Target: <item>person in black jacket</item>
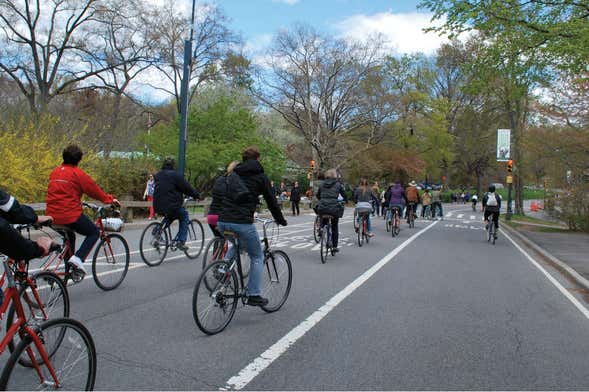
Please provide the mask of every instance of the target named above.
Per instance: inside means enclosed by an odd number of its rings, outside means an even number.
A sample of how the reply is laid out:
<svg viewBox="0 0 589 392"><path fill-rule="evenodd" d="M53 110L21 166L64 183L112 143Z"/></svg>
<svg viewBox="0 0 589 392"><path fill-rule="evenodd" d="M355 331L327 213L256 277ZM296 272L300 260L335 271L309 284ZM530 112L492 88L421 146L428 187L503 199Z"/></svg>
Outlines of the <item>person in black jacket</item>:
<svg viewBox="0 0 589 392"><path fill-rule="evenodd" d="M238 161L232 161L227 168L226 174L219 177L216 180L212 190L212 198L207 217L207 222L211 230L216 237L223 237L217 228L218 224L218 217L222 210L223 200L227 193L227 175L231 174L238 163Z"/></svg>
<svg viewBox="0 0 589 392"><path fill-rule="evenodd" d="M295 214L295 209L297 217L300 213L299 204L301 199L301 195L299 186L298 181L295 181L292 189L290 195L290 199L293 217Z"/></svg>
<svg viewBox="0 0 589 392"><path fill-rule="evenodd" d="M174 169L175 161L173 158L166 158L163 163L162 170L156 173L153 200L153 206L156 213L164 215L166 220L171 221L179 218L179 230L174 240L178 249L184 250L188 249L185 244L187 238L187 234L189 222L189 214L183 206L184 198L185 194L196 199L200 199L200 195L198 191L191 186L185 179L183 175Z"/></svg>
<svg viewBox="0 0 589 392"><path fill-rule="evenodd" d="M258 149L252 146L243 151L242 155L243 161L235 167L234 172L249 192L238 201L231 196L237 193L228 188L227 195L223 199L222 211L219 217L218 228L221 233L228 229L238 234L240 246L244 246L250 258L250 269L247 290L248 299L247 304L254 306L265 306L269 301L261 296L263 265L263 252L260 240L254 221L254 213L256 209L259 195L263 195L265 201L275 221L282 226L287 225L271 189L270 182L265 174L262 166L259 161L260 153ZM231 258L232 247L227 256Z"/></svg>
<svg viewBox="0 0 589 392"><path fill-rule="evenodd" d="M10 224L43 223L52 219L48 216L37 216L33 209L27 206L21 206L14 197L0 189L0 253L16 260L28 260L48 255L52 242L51 238L45 236L41 237L34 241L25 238Z"/></svg>
<svg viewBox="0 0 589 392"><path fill-rule="evenodd" d="M332 242L335 252L339 252L338 245L339 232L338 227L339 217L343 216L343 204L348 200L343 185L338 182L337 177L337 173L335 169L326 170L325 179L321 184L316 194L318 200L317 211L319 215L332 215ZM322 227L327 223L327 219L322 219Z"/></svg>

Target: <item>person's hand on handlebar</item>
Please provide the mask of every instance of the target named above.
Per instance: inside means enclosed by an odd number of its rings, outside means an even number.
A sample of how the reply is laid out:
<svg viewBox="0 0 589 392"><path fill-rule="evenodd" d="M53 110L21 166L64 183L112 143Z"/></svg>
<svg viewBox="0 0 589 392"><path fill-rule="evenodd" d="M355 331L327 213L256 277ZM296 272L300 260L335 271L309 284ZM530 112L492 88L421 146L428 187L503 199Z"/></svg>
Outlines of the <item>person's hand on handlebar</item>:
<svg viewBox="0 0 589 392"><path fill-rule="evenodd" d="M36 224L40 226L51 223L53 219L51 216L40 215L37 217L37 221Z"/></svg>
<svg viewBox="0 0 589 392"><path fill-rule="evenodd" d="M277 221L278 224L282 226L287 226L288 223L287 223L286 219L282 218L281 220Z"/></svg>
<svg viewBox="0 0 589 392"><path fill-rule="evenodd" d="M35 241L39 247L43 248L43 256L44 256L48 255L52 246L53 242L52 238L45 236L41 236L43 237L40 237Z"/></svg>
<svg viewBox="0 0 589 392"><path fill-rule="evenodd" d="M116 207L120 207L121 205L118 199L114 198L111 204L112 206Z"/></svg>

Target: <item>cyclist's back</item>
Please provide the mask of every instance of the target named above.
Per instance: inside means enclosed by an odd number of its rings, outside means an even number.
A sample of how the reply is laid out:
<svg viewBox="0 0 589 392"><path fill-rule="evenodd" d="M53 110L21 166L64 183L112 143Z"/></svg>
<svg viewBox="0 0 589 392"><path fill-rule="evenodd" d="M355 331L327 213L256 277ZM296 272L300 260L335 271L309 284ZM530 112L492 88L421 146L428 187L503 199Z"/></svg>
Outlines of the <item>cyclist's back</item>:
<svg viewBox="0 0 589 392"><path fill-rule="evenodd" d="M184 200L184 194L197 199L201 198L199 192L187 182L183 175L174 169L174 161L170 158L166 159L162 168L155 176L154 198L153 203L154 208L157 213L168 215L174 215L182 208Z"/></svg>
<svg viewBox="0 0 589 392"><path fill-rule="evenodd" d="M499 218L501 206L501 197L495 191L495 186L491 185L488 192L484 195L482 203L484 211L484 221L487 222L490 215L495 225L495 228L498 229L499 225Z"/></svg>

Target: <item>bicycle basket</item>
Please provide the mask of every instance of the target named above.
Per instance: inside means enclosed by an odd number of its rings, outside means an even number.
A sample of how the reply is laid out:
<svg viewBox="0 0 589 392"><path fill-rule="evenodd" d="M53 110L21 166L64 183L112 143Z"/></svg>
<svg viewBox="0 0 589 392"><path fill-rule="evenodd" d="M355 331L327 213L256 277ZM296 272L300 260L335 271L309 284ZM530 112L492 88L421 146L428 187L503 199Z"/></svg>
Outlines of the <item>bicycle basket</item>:
<svg viewBox="0 0 589 392"><path fill-rule="evenodd" d="M102 221L105 230L111 232L119 232L122 230L124 223L122 219L120 218L103 218Z"/></svg>

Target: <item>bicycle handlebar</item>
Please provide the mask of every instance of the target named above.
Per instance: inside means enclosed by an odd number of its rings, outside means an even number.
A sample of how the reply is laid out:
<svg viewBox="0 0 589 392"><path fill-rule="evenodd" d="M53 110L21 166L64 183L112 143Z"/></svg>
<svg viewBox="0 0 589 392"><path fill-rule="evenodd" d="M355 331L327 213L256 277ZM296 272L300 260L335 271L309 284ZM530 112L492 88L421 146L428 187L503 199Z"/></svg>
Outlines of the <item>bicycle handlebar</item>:
<svg viewBox="0 0 589 392"><path fill-rule="evenodd" d="M16 230L20 231L31 228L35 229L39 229L42 227L46 226L50 226L54 223L52 219L42 222L29 223L25 224L19 224L15 226Z"/></svg>

